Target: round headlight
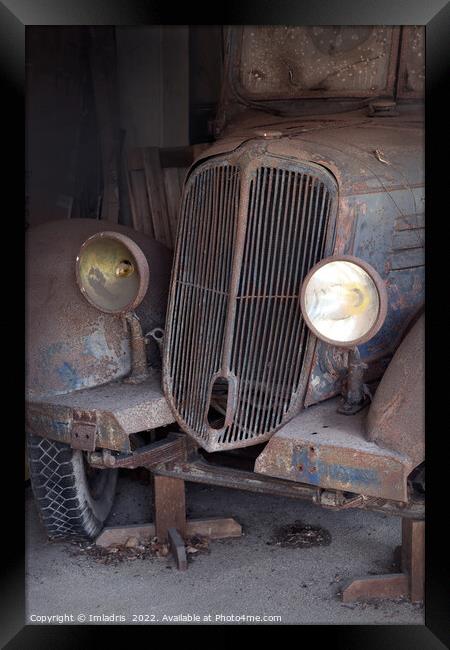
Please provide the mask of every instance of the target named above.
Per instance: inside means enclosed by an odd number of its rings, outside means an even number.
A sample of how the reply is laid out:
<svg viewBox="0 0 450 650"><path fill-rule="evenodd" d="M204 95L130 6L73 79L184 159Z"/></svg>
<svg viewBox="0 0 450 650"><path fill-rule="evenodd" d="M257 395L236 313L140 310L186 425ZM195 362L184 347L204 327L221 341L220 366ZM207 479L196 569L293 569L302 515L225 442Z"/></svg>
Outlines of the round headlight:
<svg viewBox="0 0 450 650"><path fill-rule="evenodd" d="M134 241L125 235L115 232L104 231L96 234L86 240L82 246L76 260L76 271L77 281L82 293L88 301L99 310L108 313L123 313L131 311L139 305L147 291L149 278L149 270L147 261L143 253Z"/></svg>
<svg viewBox="0 0 450 650"><path fill-rule="evenodd" d="M351 256L325 258L310 270L303 283L300 299L302 314L309 328L322 340L343 347L351 347L367 341L377 333L385 320L387 307L387 294L384 282L373 267L359 259Z"/></svg>

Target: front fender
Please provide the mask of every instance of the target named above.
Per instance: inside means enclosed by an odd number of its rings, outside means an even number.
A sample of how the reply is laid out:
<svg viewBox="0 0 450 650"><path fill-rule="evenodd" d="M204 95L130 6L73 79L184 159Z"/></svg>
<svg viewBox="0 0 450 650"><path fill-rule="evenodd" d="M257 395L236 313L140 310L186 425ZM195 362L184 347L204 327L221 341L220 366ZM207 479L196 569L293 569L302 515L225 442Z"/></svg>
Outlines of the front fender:
<svg viewBox="0 0 450 650"><path fill-rule="evenodd" d="M366 431L368 439L385 448L404 454L409 457L415 466L423 462L425 455L425 429L424 412L425 408L424 345L425 319L423 313L397 349L379 385L368 413L366 424Z"/></svg>

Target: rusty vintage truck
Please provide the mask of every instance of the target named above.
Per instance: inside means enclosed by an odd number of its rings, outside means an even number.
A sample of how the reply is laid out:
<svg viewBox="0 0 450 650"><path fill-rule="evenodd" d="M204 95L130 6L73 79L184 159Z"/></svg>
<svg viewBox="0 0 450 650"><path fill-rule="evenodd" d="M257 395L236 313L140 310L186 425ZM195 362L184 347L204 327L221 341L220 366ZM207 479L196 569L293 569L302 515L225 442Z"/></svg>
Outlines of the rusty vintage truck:
<svg viewBox="0 0 450 650"><path fill-rule="evenodd" d="M47 224L29 232L27 356L27 435L33 490L49 536L94 536L100 531L112 504L117 468L145 466L158 475L307 499L329 508L367 508L419 519L424 515L425 470L424 421L424 35L422 27L245 27L226 29L224 78L220 105L213 126L215 141L197 158L186 176L179 214L177 242L172 263L165 248L124 228L102 230L102 222Z"/></svg>

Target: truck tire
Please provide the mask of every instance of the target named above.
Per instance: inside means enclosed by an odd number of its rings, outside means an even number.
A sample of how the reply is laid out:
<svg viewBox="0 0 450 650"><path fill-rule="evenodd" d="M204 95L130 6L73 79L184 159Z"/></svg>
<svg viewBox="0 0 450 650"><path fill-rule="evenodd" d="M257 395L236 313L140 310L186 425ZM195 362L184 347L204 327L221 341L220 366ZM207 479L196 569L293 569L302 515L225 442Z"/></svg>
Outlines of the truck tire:
<svg viewBox="0 0 450 650"><path fill-rule="evenodd" d="M101 530L113 504L117 479L117 470L109 469L102 470L90 468L86 460L85 453L79 450L72 449L69 445L31 434L27 434L27 445L31 485L40 517L50 539L66 538L79 539L91 539L97 536Z"/></svg>

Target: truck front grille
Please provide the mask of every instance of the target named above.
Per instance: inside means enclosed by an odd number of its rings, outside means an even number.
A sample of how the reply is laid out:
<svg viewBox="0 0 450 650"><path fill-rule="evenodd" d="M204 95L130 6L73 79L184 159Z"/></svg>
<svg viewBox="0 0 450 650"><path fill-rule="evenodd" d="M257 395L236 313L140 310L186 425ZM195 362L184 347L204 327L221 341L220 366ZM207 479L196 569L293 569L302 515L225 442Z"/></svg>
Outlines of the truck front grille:
<svg viewBox="0 0 450 650"><path fill-rule="evenodd" d="M165 341L164 374L165 392L179 424L209 451L247 446L266 440L300 408L307 382L312 349L311 338L300 313L299 294L302 282L308 271L332 246L332 230L329 223L334 211L335 181L323 168L312 164L299 164L266 156L259 157L230 157L226 160L216 158L199 166L191 175L185 187L180 217Z"/></svg>

